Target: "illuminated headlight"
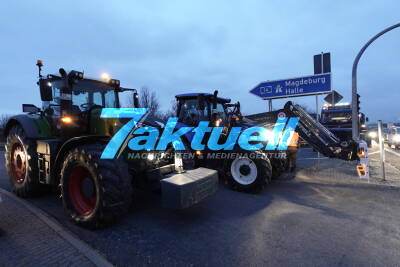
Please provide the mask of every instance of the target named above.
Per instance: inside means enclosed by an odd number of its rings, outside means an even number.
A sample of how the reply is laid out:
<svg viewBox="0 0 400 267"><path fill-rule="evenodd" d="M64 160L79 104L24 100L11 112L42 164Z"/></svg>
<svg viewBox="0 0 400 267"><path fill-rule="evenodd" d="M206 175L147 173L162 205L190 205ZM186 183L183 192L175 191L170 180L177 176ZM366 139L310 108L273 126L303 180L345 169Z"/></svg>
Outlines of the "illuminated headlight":
<svg viewBox="0 0 400 267"><path fill-rule="evenodd" d="M101 75L101 79L105 81L109 81L110 79L110 77L108 73L102 73Z"/></svg>
<svg viewBox="0 0 400 267"><path fill-rule="evenodd" d="M64 116L61 118L61 122L66 123L64 124L69 124L73 122L73 119L69 116Z"/></svg>
<svg viewBox="0 0 400 267"><path fill-rule="evenodd" d="M155 158L153 153L149 153L147 157L147 158L149 161L153 161L154 159Z"/></svg>
<svg viewBox="0 0 400 267"><path fill-rule="evenodd" d="M396 134L393 139L394 139L395 142L400 142L400 135L398 134Z"/></svg>
<svg viewBox="0 0 400 267"><path fill-rule="evenodd" d="M361 127L364 128L366 127L366 124L362 124Z"/></svg>
<svg viewBox="0 0 400 267"><path fill-rule="evenodd" d="M378 137L377 136L377 133L375 132L370 132L368 133L369 137L374 138Z"/></svg>
<svg viewBox="0 0 400 267"><path fill-rule="evenodd" d="M273 132L271 130L267 129L265 129L262 134L263 139L269 141L267 140L271 140L273 136Z"/></svg>

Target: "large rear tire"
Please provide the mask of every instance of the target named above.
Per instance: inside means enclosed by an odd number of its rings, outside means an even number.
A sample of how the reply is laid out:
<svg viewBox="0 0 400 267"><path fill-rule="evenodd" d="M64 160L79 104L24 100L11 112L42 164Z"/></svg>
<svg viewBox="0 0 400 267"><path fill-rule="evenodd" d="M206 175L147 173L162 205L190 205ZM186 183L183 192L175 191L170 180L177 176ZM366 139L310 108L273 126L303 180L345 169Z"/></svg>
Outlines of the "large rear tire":
<svg viewBox="0 0 400 267"><path fill-rule="evenodd" d="M91 144L77 147L67 155L64 161L61 172L61 191L64 209L71 219L77 224L87 228L100 228L112 224L121 216L128 211L132 200L132 187L131 178L126 163L121 160L113 160L99 159L105 146L98 144Z"/></svg>
<svg viewBox="0 0 400 267"><path fill-rule="evenodd" d="M271 180L272 176L272 168L269 159L265 157L258 158L259 152L254 152L249 155L255 155L254 157L242 156L228 162L228 170L226 171L227 177L227 181L230 186L233 190L250 193L257 193L264 189L268 184Z"/></svg>
<svg viewBox="0 0 400 267"><path fill-rule="evenodd" d="M5 151L6 166L8 173L11 186L13 191L17 196L25 198L39 195L42 191L42 186L39 182L38 173L38 166L35 140L27 138L25 133L22 127L18 125L14 125L10 130L7 136L6 146L5 144L6 153Z"/></svg>

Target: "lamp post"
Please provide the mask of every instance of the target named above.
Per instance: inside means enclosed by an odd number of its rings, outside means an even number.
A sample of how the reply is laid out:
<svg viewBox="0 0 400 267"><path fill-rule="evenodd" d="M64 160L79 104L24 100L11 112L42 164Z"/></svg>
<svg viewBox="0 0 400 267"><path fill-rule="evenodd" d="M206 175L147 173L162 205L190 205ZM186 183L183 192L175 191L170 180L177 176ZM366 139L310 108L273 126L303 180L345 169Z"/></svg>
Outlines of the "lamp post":
<svg viewBox="0 0 400 267"><path fill-rule="evenodd" d="M377 34L366 43L361 49L357 55L353 63L352 72L352 134L353 140L359 140L359 134L360 136L359 127L359 120L357 108L357 69L358 63L365 50L369 47L368 46L382 35L398 27L400 27L400 23L399 23L385 29Z"/></svg>

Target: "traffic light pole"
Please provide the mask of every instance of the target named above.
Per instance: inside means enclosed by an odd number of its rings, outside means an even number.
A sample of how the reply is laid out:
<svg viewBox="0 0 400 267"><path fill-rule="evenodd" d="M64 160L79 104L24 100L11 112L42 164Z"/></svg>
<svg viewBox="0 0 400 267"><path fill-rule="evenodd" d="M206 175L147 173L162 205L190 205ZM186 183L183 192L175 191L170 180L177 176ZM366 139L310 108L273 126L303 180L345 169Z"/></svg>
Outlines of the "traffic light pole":
<svg viewBox="0 0 400 267"><path fill-rule="evenodd" d="M358 63L361 57L370 44L380 37L382 35L389 31L390 31L398 27L400 27L400 23L399 23L389 27L382 31L377 34L366 43L359 52L356 57L353 63L352 74L352 134L353 140L354 140L358 141L359 139L360 134L359 127L359 120L357 108L357 69Z"/></svg>

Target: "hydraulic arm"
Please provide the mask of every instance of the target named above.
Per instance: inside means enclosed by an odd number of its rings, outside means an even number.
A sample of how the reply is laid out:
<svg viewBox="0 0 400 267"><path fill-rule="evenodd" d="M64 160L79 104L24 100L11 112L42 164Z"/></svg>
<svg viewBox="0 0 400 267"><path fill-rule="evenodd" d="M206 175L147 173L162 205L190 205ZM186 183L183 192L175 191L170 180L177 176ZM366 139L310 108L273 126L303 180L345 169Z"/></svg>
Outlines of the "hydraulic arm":
<svg viewBox="0 0 400 267"><path fill-rule="evenodd" d="M347 142L343 142L325 127L315 119L300 106L289 101L285 105L283 109L262 114L247 116L251 119L256 118L257 122L261 124L269 123L270 124L276 122L278 116L295 117L299 117L299 123L297 124L296 131L302 139L312 146L315 150L328 157L346 160L354 160L358 159L357 153L359 144L353 141Z"/></svg>

